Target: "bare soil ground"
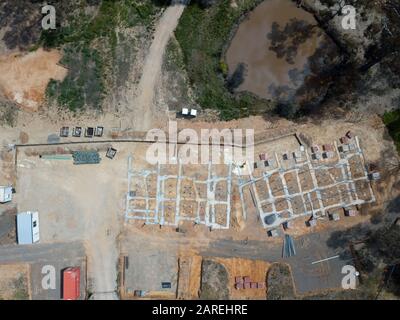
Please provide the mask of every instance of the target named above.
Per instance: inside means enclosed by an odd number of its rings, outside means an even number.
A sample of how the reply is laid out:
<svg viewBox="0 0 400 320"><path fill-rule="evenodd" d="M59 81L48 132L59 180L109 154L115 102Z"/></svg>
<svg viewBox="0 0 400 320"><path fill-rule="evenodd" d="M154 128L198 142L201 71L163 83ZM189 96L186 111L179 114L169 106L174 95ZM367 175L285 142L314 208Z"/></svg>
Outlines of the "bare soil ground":
<svg viewBox="0 0 400 320"><path fill-rule="evenodd" d="M256 260L251 260L238 258L228 259L218 258L214 258L214 260L224 265L228 273L229 278L228 281L229 294L230 299L266 299L266 284L264 288L236 289L235 286L235 277L242 277L246 276L250 277L251 282L259 282L266 283L266 277L267 271L270 265L268 262L264 261Z"/></svg>
<svg viewBox="0 0 400 320"><path fill-rule="evenodd" d="M179 266L177 298L180 299L198 299L199 295L201 283L201 275L202 257L196 254L185 252L179 258Z"/></svg>
<svg viewBox="0 0 400 320"><path fill-rule="evenodd" d="M68 70L58 64L61 59L61 53L56 50L46 51L41 48L36 51L25 54L8 54L0 57L0 89L4 96L13 101L22 107L29 111L37 111L43 102L45 97L45 92L50 79L63 80Z"/></svg>

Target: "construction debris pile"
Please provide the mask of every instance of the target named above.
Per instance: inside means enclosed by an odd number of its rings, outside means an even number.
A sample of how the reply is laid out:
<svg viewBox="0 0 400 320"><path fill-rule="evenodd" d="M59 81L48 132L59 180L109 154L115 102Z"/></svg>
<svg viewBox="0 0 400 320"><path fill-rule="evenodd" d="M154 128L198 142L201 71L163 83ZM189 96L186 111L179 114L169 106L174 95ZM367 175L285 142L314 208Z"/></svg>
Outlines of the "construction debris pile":
<svg viewBox="0 0 400 320"><path fill-rule="evenodd" d="M252 282L249 276L243 276L245 277L238 276L240 277L235 277L235 288L238 289L261 289L265 288L265 283L263 282Z"/></svg>

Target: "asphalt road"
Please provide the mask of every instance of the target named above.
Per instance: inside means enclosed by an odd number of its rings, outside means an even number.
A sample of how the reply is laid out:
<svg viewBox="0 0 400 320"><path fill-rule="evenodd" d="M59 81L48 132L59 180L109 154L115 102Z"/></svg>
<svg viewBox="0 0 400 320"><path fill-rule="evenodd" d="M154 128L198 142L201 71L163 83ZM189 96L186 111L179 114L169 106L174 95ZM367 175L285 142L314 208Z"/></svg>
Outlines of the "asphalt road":
<svg viewBox="0 0 400 320"><path fill-rule="evenodd" d="M73 242L69 243L40 244L26 245L9 245L0 247L0 264L23 263L30 264L30 283L32 298L34 300L57 300L62 298L62 283L61 278L63 269L73 266L79 266L81 269L81 295L80 299L84 299L86 290L86 260L84 246L79 242ZM43 268L47 266L54 267L55 273L55 288L43 288L42 281L46 273Z"/></svg>
<svg viewBox="0 0 400 320"><path fill-rule="evenodd" d="M60 260L81 257L85 257L85 251L81 242L72 242L68 243L37 244L29 245L9 245L0 247L0 264L13 263L31 263L52 260Z"/></svg>

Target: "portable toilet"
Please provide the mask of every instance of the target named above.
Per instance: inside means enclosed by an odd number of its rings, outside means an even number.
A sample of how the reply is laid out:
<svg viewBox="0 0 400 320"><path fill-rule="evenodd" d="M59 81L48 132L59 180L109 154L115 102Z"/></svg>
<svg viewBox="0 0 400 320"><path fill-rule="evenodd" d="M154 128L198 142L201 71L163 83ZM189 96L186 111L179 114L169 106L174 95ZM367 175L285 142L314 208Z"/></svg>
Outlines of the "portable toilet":
<svg viewBox="0 0 400 320"><path fill-rule="evenodd" d="M18 244L32 244L38 242L40 238L39 235L39 217L38 212L33 212L27 211L29 212L25 212L17 214L17 238Z"/></svg>
<svg viewBox="0 0 400 320"><path fill-rule="evenodd" d="M12 187L4 186L0 186L0 203L6 203L11 201L12 199Z"/></svg>

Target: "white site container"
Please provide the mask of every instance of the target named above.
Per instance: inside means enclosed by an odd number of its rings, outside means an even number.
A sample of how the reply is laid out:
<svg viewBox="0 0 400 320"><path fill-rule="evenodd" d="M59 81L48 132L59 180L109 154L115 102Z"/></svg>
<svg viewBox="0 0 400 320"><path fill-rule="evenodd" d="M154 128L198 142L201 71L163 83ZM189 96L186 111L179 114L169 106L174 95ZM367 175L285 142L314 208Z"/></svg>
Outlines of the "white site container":
<svg viewBox="0 0 400 320"><path fill-rule="evenodd" d="M6 203L12 201L12 187L4 186L0 186L0 203Z"/></svg>
<svg viewBox="0 0 400 320"><path fill-rule="evenodd" d="M17 214L17 236L18 244L32 244L40 241L40 237L39 220L39 216L38 212L34 212L28 211L29 212L24 212Z"/></svg>

